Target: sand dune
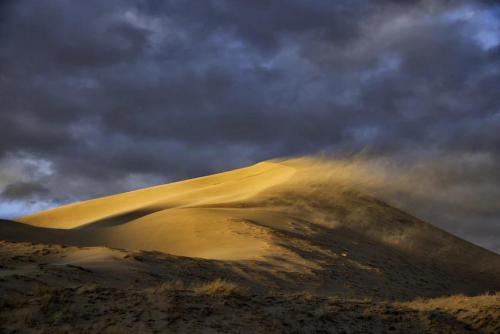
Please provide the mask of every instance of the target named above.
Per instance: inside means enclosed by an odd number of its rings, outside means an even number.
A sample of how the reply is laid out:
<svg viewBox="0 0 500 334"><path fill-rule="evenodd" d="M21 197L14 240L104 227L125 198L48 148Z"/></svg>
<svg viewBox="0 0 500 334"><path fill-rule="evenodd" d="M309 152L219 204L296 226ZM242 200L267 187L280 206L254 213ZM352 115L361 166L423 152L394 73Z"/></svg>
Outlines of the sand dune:
<svg viewBox="0 0 500 334"><path fill-rule="evenodd" d="M33 226L54 229L79 229L76 233L58 233L59 242L83 244L101 244L115 247L164 251L172 254L210 258L227 259L253 258L262 255L270 246L266 237L267 231L261 227L247 222L248 215L240 212L206 208L205 206L235 203L258 197L259 193L289 179L295 172L294 168L277 163L265 162L251 167L205 177L130 192L69 205L21 218L17 221Z"/></svg>
<svg viewBox="0 0 500 334"><path fill-rule="evenodd" d="M144 215L172 208L187 207L218 203L227 203L250 198L262 191L287 180L294 173L295 169L284 165L270 162L264 162L253 166L223 173L188 180L139 190L77 203L23 217L17 220L36 226L67 229L79 227L117 216L136 213Z"/></svg>
<svg viewBox="0 0 500 334"><path fill-rule="evenodd" d="M349 170L333 163L310 158L270 161L227 172L77 203L23 217L16 222L0 223L0 238L6 240L36 242L165 252L172 255L228 261L240 261L228 265L244 265L251 271L256 285L277 284L286 289L305 289L315 292L363 296L414 296L418 295L433 296L455 293L476 293L500 289L500 256L455 237L393 207L362 191L353 184Z"/></svg>
<svg viewBox="0 0 500 334"><path fill-rule="evenodd" d="M16 221L0 220L0 321L8 331L32 329L61 332L208 332L308 332L357 333L372 332L437 333L446 332L465 333L471 330L496 333L500 327L500 295L491 292L500 291L500 256L451 235L376 198L357 182L360 173L342 163L304 158L292 160L271 161L232 171L77 203L23 217ZM481 296L469 298L461 294Z"/></svg>

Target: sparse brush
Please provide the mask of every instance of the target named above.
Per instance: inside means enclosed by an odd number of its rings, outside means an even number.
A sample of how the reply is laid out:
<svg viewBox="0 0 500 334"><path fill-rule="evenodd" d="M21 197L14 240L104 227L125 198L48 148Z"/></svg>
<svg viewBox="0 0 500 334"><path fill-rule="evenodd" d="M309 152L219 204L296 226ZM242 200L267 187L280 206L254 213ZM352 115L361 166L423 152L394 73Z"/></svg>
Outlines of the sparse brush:
<svg viewBox="0 0 500 334"><path fill-rule="evenodd" d="M96 292L98 289L99 291L99 286L97 284L93 283L86 283L76 288L75 293L78 294L86 294Z"/></svg>
<svg viewBox="0 0 500 334"><path fill-rule="evenodd" d="M188 285L180 280L170 281L161 283L160 285L150 290L153 296L155 295L168 293L185 292L190 291L197 295L214 296L224 296L235 295L243 293L245 290L235 283L224 280L224 279L219 278L209 282L204 282Z"/></svg>
<svg viewBox="0 0 500 334"><path fill-rule="evenodd" d="M497 305L500 298L500 292L489 292L475 296L468 296L461 294L424 299L426 298L417 298L411 301L401 303L399 304L413 308L425 310L425 309L442 308L449 309L464 308L473 309L480 306L485 307L488 305Z"/></svg>
<svg viewBox="0 0 500 334"><path fill-rule="evenodd" d="M39 295L38 299L39 303L39 307L42 312L45 312L49 310L53 305L57 303L59 295L58 296L58 291L54 290L55 291L44 293Z"/></svg>
<svg viewBox="0 0 500 334"><path fill-rule="evenodd" d="M34 287L34 291L33 292L35 296L51 295L56 289L45 284L42 284L37 282Z"/></svg>
<svg viewBox="0 0 500 334"><path fill-rule="evenodd" d="M331 316L332 312L328 307L328 306L323 305L313 310L315 311L312 312L312 313L316 319L323 321L328 320Z"/></svg>
<svg viewBox="0 0 500 334"><path fill-rule="evenodd" d="M223 279L219 278L213 281L205 283L202 283L198 285L193 287L193 291L198 295L215 296L224 296L237 295L243 292L241 288L236 284L232 282L229 282Z"/></svg>
<svg viewBox="0 0 500 334"><path fill-rule="evenodd" d="M184 283L180 280L174 280L176 281L163 282L152 291L155 293L162 293L166 292L175 291L188 290L188 289Z"/></svg>

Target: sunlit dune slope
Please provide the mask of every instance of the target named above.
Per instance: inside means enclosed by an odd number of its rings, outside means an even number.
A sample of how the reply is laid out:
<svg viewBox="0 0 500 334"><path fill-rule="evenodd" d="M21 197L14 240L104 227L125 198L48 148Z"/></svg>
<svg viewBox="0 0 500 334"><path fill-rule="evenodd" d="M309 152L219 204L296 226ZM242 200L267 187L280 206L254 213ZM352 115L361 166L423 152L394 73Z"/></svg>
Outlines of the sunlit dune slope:
<svg viewBox="0 0 500 334"><path fill-rule="evenodd" d="M288 180L295 172L295 168L273 162L264 162L253 166L223 173L120 194L73 204L20 218L19 222L38 227L65 229L78 229L78 233L59 233L62 242L97 245L103 244L118 247L140 249L159 250L175 254L211 258L228 258L235 259L256 257L264 253L269 247L267 239L261 236L268 234L263 228L245 221L240 213L233 214L216 209L202 208L209 205L220 205L239 202L258 197L260 193ZM238 222L233 218L242 218Z"/></svg>
<svg viewBox="0 0 500 334"><path fill-rule="evenodd" d="M294 168L285 165L268 162L263 162L253 166L223 173L158 186L105 197L77 203L23 217L18 220L35 226L66 229L80 227L84 225L98 222L108 218L135 213L139 216L174 208L199 206L204 204L227 203L254 197L260 192L285 181L295 172Z"/></svg>
<svg viewBox="0 0 500 334"><path fill-rule="evenodd" d="M0 239L57 243L81 246L104 246L128 249L156 250L176 255L224 260L247 260L275 268L304 277L309 274L316 279L315 286L330 291L355 290L362 293L369 286L373 295L389 283L394 293L408 293L410 287L426 286L429 295L439 295L440 291L474 292L500 289L500 256L453 236L383 202L368 194L354 182L354 171L341 163L330 162L309 158L270 161L227 172L77 203L23 217L16 222L0 224Z"/></svg>

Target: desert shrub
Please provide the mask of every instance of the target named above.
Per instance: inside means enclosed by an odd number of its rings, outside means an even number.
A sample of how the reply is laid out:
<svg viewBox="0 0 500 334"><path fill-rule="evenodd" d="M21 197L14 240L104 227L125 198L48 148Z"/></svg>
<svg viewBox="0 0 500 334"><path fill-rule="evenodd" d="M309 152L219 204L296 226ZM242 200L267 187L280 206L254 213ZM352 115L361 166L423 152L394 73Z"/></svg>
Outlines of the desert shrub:
<svg viewBox="0 0 500 334"><path fill-rule="evenodd" d="M237 284L219 278L213 281L202 283L195 286L193 288L194 293L198 295L217 296L222 296L237 295L243 292L241 288Z"/></svg>
<svg viewBox="0 0 500 334"><path fill-rule="evenodd" d="M171 281L167 281L149 290L151 296L156 296L164 294L178 294L179 292L184 293L194 293L195 295L212 296L226 296L243 294L245 290L241 288L238 284L219 278L212 281L209 281L187 284L180 280Z"/></svg>
<svg viewBox="0 0 500 334"><path fill-rule="evenodd" d="M152 291L155 293L162 293L174 291L188 290L188 289L182 280L176 280L174 281L163 282Z"/></svg>

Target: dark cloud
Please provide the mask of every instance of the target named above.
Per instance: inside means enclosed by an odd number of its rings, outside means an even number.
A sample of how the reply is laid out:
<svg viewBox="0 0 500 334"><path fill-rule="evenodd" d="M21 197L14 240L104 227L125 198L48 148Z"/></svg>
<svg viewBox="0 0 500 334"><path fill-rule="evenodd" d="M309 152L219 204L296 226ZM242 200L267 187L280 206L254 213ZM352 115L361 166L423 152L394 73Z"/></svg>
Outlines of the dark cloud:
<svg viewBox="0 0 500 334"><path fill-rule="evenodd" d="M500 112L498 101L500 82L500 7L493 1L368 1L241 1L215 0L198 2L180 1L49 1L0 1L0 162L7 164L39 164L44 172L32 174L0 173L0 186L6 187L17 182L33 182L47 188L46 201L75 200L217 171L275 157L316 152L355 152L363 149L374 157L389 156L397 160L407 159L408 154L430 163L429 154L439 161L443 154L462 158L477 154L488 157L488 166L478 166L467 173L471 176L481 174L484 168L496 170L500 159ZM484 225L470 228L470 234L492 225L491 214ZM497 187L500 172L487 173ZM450 166L446 173L461 175ZM457 176L452 182L466 184Z"/></svg>
<svg viewBox="0 0 500 334"><path fill-rule="evenodd" d="M15 182L17 183L12 183L6 186L2 192L0 193L0 197L7 200L30 200L38 198L41 196L48 194L48 189L42 185L37 183L31 182Z"/></svg>

